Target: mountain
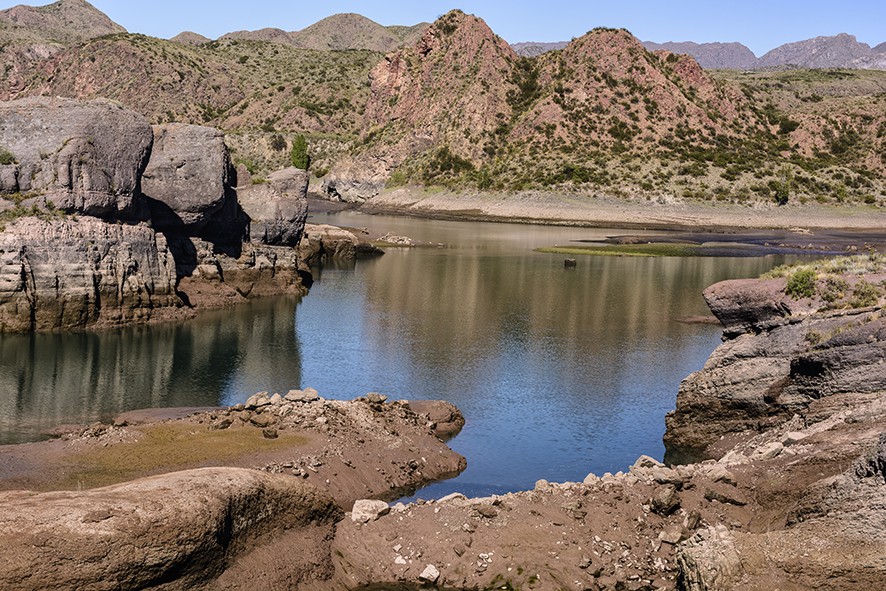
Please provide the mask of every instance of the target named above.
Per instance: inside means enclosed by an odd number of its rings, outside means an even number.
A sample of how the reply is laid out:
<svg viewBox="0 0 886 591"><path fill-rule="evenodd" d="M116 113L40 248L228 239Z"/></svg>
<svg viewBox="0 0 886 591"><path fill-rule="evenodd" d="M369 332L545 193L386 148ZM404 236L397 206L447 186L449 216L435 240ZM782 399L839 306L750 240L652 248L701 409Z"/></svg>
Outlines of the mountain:
<svg viewBox="0 0 886 591"><path fill-rule="evenodd" d="M222 40L236 40L259 41L294 45L291 34L281 29L275 28L265 28L253 31L237 31L228 33L219 38Z"/></svg>
<svg viewBox="0 0 886 591"><path fill-rule="evenodd" d="M429 24L423 23L412 26L383 26L361 15L350 13L343 13L330 16L300 31L288 32L274 28L267 28L255 31L236 31L221 36L223 40L240 40L261 41L291 45L296 47L323 51L334 50L366 50L385 53L416 41Z"/></svg>
<svg viewBox="0 0 886 591"><path fill-rule="evenodd" d="M84 0L60 0L55 3L40 7L36 7L21 5L0 11L0 24L3 34L27 33L45 41L52 41L65 43L83 40L110 34L125 32L123 27L115 23L103 13Z"/></svg>
<svg viewBox="0 0 886 591"><path fill-rule="evenodd" d="M537 57L550 51L560 50L566 47L569 42L522 42L513 44L512 45L513 50L519 55L525 57Z"/></svg>
<svg viewBox="0 0 886 591"><path fill-rule="evenodd" d="M757 58L751 50L740 43L714 43L672 42L661 43L643 42L644 46L651 51L666 50L674 53L691 55L704 69L736 69L743 70L752 69L756 67Z"/></svg>
<svg viewBox="0 0 886 591"><path fill-rule="evenodd" d="M570 43L563 50L533 59L520 57L478 18L455 10L437 20L416 45L393 52L371 73L372 89L366 112L366 133L352 157L333 168L332 191L374 192L385 178L418 183L476 182L480 186L510 189L595 182L610 186L620 181L620 167L600 159L605 152L637 156L659 163L658 153L695 148L713 142L727 142L738 133L760 125L740 92L710 79L692 58L669 53L651 54L625 30L597 29Z"/></svg>
<svg viewBox="0 0 886 591"><path fill-rule="evenodd" d="M886 53L886 42L885 42L878 45L871 49L876 53Z"/></svg>
<svg viewBox="0 0 886 591"><path fill-rule="evenodd" d="M211 42L211 39L197 33L189 31L185 31L171 38L170 41L183 44L185 45L196 46Z"/></svg>
<svg viewBox="0 0 886 591"><path fill-rule="evenodd" d="M291 34L296 46L310 49L325 50L363 49L385 53L415 41L428 24L424 23L411 27L400 26L386 27L358 14L347 13L330 16L300 31Z"/></svg>
<svg viewBox="0 0 886 591"><path fill-rule="evenodd" d="M873 52L867 44L858 42L854 36L844 33L833 36L822 36L807 40L783 45L765 54L758 60L757 68L766 68L790 66L805 68L828 68L853 67L853 63L857 60L870 57Z"/></svg>

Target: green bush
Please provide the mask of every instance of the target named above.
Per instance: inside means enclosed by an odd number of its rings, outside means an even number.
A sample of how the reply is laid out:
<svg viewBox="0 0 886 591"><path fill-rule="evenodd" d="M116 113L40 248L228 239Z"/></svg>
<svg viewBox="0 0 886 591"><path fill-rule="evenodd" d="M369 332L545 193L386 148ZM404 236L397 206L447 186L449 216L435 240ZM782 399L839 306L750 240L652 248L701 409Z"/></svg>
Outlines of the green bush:
<svg viewBox="0 0 886 591"><path fill-rule="evenodd" d="M15 157L12 153L7 150L3 148L0 148L0 165L8 165L16 163Z"/></svg>
<svg viewBox="0 0 886 591"><path fill-rule="evenodd" d="M304 135L299 134L294 139L290 155L292 166L300 169L307 170L310 165L310 157L308 153L307 141Z"/></svg>
<svg viewBox="0 0 886 591"><path fill-rule="evenodd" d="M785 290L785 294L795 299L814 297L815 290L817 274L813 269L800 269L792 274L789 278Z"/></svg>
<svg viewBox="0 0 886 591"><path fill-rule="evenodd" d="M857 283L853 290L853 297L849 305L854 308L859 308L873 306L877 304L882 293L880 287L863 280Z"/></svg>

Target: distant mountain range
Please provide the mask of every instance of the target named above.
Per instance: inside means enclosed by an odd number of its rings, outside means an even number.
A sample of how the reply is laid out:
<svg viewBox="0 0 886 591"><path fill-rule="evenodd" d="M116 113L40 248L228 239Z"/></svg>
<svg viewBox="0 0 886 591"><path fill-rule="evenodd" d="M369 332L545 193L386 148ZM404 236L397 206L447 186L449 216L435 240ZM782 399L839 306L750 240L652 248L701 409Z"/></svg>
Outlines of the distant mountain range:
<svg viewBox="0 0 886 591"><path fill-rule="evenodd" d="M657 43L647 41L642 43L649 51L666 50L674 53L692 55L704 69L725 69L754 70L788 68L811 68L886 69L886 43L882 43L873 48L859 41L852 35L843 33L833 36L824 36L779 46L759 58L747 47L740 43L710 43L676 42ZM564 49L568 42L541 43L537 42L523 42L512 46L520 56L536 57L549 51Z"/></svg>
<svg viewBox="0 0 886 591"><path fill-rule="evenodd" d="M289 32L275 28L267 28L254 31L237 31L225 34L219 39L261 41L285 44L304 49L325 50L341 50L360 49L386 53L404 45L414 43L429 25L425 23L409 26L383 26L361 15L346 12L328 17L302 30ZM192 32L183 32L170 40L190 45L198 45L212 40Z"/></svg>

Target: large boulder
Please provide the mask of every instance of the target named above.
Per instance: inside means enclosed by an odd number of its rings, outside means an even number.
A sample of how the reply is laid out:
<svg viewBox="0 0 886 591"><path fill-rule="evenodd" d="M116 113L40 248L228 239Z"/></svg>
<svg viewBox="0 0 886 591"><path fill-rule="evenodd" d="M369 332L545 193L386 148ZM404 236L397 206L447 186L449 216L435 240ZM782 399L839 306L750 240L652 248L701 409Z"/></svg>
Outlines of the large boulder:
<svg viewBox="0 0 886 591"><path fill-rule="evenodd" d="M248 570L249 562L262 559L254 554L261 544L286 541L278 551L277 561L290 569L290 581L297 581L298 572L321 569L318 565L298 563L315 554L316 547L333 534L334 520L341 514L330 498L311 486L293 478L243 469L211 468L158 476L88 492L61 492L40 494L20 492L0 493L0 543L5 550L0 554L0 588L25 591L43 589L97 590L114 589L147 589L180 590L209 587L220 576L237 581L239 571ZM262 579L262 573L252 572L251 585Z"/></svg>
<svg viewBox="0 0 886 591"><path fill-rule="evenodd" d="M112 224L90 217L44 220L26 216L10 224L0 234L0 332L82 328L98 324L109 325L143 321L159 314L173 311L182 304L175 291L176 278L175 263L164 238L145 225Z"/></svg>
<svg viewBox="0 0 886 591"><path fill-rule="evenodd" d="M134 219L141 215L139 181L150 154L153 137L151 126L144 117L109 101L99 100L84 102L60 98L34 97L0 104L0 196L14 194L17 199L35 197L65 211L112 219Z"/></svg>
<svg viewBox="0 0 886 591"><path fill-rule="evenodd" d="M235 174L222 132L213 128L183 124L167 124L154 127L154 147L149 162L142 178L142 189L149 202L154 227L161 231L205 238L213 242L228 244L237 243L243 238L246 220L240 209L233 189Z"/></svg>
<svg viewBox="0 0 886 591"><path fill-rule="evenodd" d="M250 237L253 242L276 246L297 246L302 239L307 215L307 205L308 175L306 171L295 168L286 168L270 175L264 183L242 186L237 189L238 198L241 206L250 219Z"/></svg>

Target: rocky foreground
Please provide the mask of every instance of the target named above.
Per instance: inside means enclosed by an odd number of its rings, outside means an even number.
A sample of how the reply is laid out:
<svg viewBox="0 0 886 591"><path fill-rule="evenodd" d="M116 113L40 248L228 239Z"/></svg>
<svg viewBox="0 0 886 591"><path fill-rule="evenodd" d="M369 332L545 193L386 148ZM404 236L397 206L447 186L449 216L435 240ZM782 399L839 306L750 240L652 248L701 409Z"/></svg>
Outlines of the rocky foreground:
<svg viewBox="0 0 886 591"><path fill-rule="evenodd" d="M668 460L695 461L667 466L644 455L625 473L588 476L582 483L539 483L530 491L470 500L456 493L438 501L388 505L402 491L461 470L465 463L436 437L456 433L463 421L456 409L444 403L392 403L376 393L352 402L326 401L310 390L252 397L245 405L159 422L133 415L49 442L0 449L0 488L67 491L0 493L0 541L3 545L0 587L22 589L233 589L259 585L266 589L628 589L735 590L876 589L886 578L886 400L884 393L883 261L876 256L845 259L810 269L789 270L780 278L720 283L705 294L725 328L724 341L703 370L685 380L667 425ZM71 491L124 481L84 493ZM164 475L169 469L203 469Z"/></svg>

